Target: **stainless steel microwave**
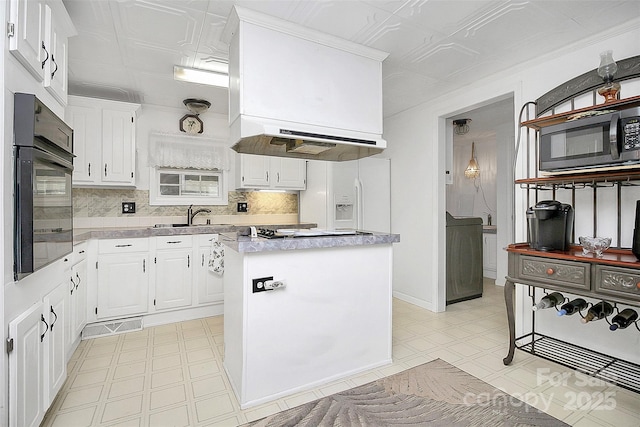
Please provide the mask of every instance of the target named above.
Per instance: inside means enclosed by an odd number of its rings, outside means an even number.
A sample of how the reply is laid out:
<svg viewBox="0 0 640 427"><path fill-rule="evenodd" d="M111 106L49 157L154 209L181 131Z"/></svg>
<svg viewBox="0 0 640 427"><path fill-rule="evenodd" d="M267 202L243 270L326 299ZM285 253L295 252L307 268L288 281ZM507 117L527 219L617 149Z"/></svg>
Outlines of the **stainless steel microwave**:
<svg viewBox="0 0 640 427"><path fill-rule="evenodd" d="M640 107L636 107L618 111L611 111L601 114L570 120L560 124L545 127L540 130L539 151L539 169L544 172L551 173L587 172L599 169L620 169L632 167L640 167Z"/></svg>

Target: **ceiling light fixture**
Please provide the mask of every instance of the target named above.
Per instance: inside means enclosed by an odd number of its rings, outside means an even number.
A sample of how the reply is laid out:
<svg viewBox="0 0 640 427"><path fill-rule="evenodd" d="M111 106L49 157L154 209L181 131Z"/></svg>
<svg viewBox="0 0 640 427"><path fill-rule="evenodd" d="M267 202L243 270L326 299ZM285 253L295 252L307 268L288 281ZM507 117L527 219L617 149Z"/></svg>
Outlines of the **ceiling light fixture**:
<svg viewBox="0 0 640 427"><path fill-rule="evenodd" d="M229 86L229 77L227 72L217 72L174 65L174 80L176 80L188 82L228 88Z"/></svg>
<svg viewBox="0 0 640 427"><path fill-rule="evenodd" d="M473 121L470 119L467 118L463 119L454 120L453 125L455 126L454 130L457 135L463 135L467 133L468 133L469 129L468 122Z"/></svg>
<svg viewBox="0 0 640 427"><path fill-rule="evenodd" d="M478 177L480 173L479 166L476 160L475 155L475 142L472 142L472 155L468 165L464 172L465 177L469 179L474 179Z"/></svg>

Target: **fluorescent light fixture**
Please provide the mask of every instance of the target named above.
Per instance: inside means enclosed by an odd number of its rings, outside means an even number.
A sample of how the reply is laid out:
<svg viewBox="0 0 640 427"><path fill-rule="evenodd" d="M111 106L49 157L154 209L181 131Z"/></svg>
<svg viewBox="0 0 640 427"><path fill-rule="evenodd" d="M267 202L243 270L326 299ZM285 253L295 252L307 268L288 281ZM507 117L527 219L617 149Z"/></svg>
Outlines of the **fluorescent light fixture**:
<svg viewBox="0 0 640 427"><path fill-rule="evenodd" d="M215 72L201 69L197 69L174 65L174 80L175 80L208 85L228 88L229 84L229 80L228 73Z"/></svg>

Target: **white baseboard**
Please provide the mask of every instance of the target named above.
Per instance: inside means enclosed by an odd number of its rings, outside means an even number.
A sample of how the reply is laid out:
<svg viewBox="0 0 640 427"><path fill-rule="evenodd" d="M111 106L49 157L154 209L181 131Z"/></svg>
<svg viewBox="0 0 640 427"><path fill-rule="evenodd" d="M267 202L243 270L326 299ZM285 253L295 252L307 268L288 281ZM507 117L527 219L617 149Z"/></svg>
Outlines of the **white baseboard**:
<svg viewBox="0 0 640 427"><path fill-rule="evenodd" d="M422 300L405 294L397 291L393 291L393 297L420 307L435 312L434 306L432 302Z"/></svg>

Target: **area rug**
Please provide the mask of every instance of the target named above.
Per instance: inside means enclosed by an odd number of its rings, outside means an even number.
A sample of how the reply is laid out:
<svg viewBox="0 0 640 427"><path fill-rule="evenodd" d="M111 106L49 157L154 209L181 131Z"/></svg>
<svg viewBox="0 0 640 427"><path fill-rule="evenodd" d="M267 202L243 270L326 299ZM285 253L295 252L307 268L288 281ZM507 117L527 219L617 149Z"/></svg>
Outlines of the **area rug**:
<svg viewBox="0 0 640 427"><path fill-rule="evenodd" d="M245 425L255 427L313 427L328 426L339 427L432 426L567 426L563 422L503 392L442 360L438 359L394 375L281 412Z"/></svg>

